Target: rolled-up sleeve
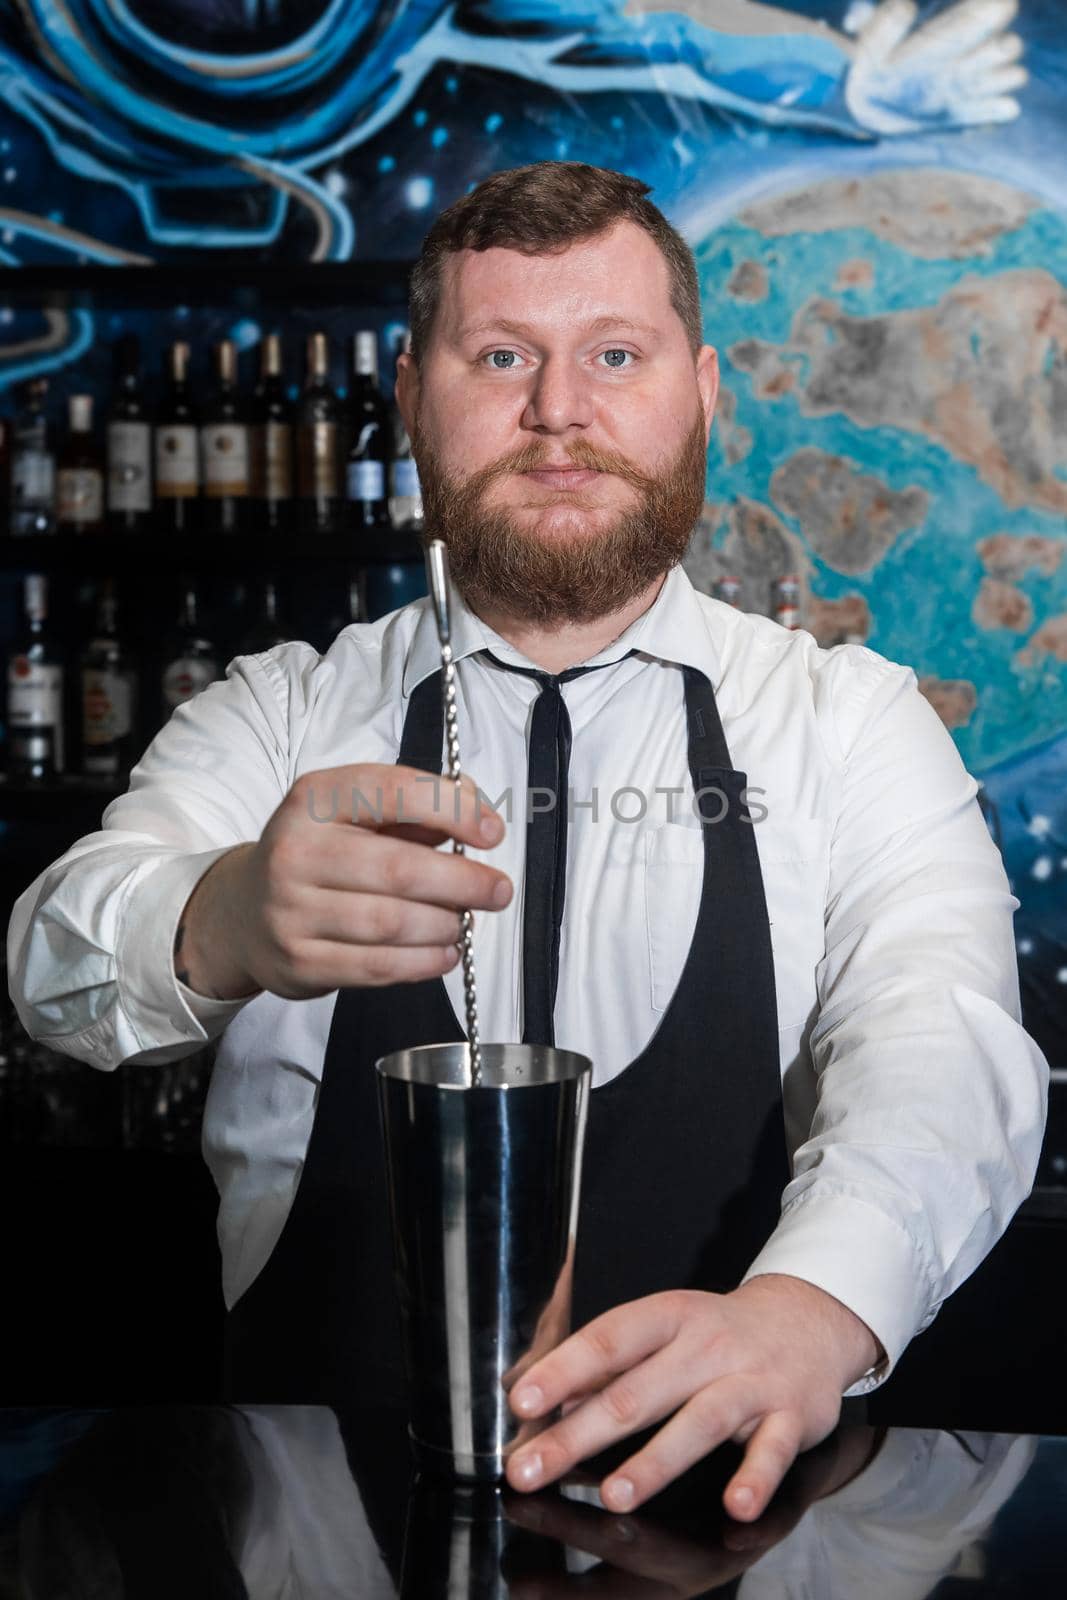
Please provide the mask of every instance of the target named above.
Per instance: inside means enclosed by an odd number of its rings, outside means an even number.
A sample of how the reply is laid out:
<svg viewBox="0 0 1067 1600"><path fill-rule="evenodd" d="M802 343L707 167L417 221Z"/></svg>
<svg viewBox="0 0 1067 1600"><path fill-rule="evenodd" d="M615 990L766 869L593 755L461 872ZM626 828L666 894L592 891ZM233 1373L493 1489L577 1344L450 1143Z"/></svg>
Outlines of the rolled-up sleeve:
<svg viewBox="0 0 1067 1600"><path fill-rule="evenodd" d="M809 1136L796 1151L779 1225L747 1274L784 1273L805 1279L833 1295L866 1322L884 1346L888 1360L849 1391L860 1394L884 1381L907 1344L990 1251L1032 1186L1044 1133L1048 1063L1021 1026L1018 972L1012 926L1016 900L975 798L978 787L910 671L852 647L834 652L828 669L829 728L843 760L843 786L833 834L825 919L825 951L816 973L818 1014L808 1042L817 1079L817 1102Z"/></svg>
<svg viewBox="0 0 1067 1600"><path fill-rule="evenodd" d="M221 855L240 843L256 839L288 790L294 687L317 654L308 644L293 642L260 656L235 657L222 679L176 709L132 771L129 790L106 807L100 830L80 839L32 883L16 901L9 922L7 946L10 995L27 1033L53 1049L108 1071L131 1059L162 1063L191 1053L219 1034L247 1001L220 1002L195 995L174 974L172 950L178 919L197 882Z"/></svg>

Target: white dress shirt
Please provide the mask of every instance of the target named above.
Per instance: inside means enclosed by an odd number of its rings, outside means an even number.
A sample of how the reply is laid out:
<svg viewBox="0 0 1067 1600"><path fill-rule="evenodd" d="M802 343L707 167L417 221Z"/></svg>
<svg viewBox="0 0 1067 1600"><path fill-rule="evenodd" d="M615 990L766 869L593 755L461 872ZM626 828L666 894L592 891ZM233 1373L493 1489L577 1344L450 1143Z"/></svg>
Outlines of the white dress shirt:
<svg viewBox="0 0 1067 1600"><path fill-rule="evenodd" d="M591 662L617 662L562 686L573 730L566 900L555 1016L556 1043L590 1056L599 1086L639 1055L659 1023L687 956L700 899L703 843L689 778L681 664L699 667L711 678L734 766L747 774L771 925L787 1141L794 1165L778 1227L748 1273L790 1273L823 1288L863 1318L883 1344L889 1361L849 1392L872 1388L995 1243L1033 1182L1044 1126L1047 1062L1021 1027L1011 892L955 746L907 669L856 645L821 650L811 637L699 594L676 566L648 611ZM282 1230L305 1156L336 995L293 1002L268 994L226 1003L197 996L175 977L171 949L180 914L199 877L228 848L256 838L300 774L358 763L395 763L411 690L440 664L432 612L424 599L372 623L345 627L324 655L302 641L231 661L226 677L177 709L132 772L129 791L108 805L100 830L79 840L15 902L7 938L11 996L31 1036L99 1068L174 1060L219 1039L203 1130L204 1153L218 1185L224 1296L231 1306L262 1268ZM467 853L510 874L517 890L506 910L476 916L474 942L484 1040L520 1039L527 734L537 683L477 658L486 646L504 660L533 665L457 600L454 625L462 764L511 821L501 846ZM714 1036L693 1071L742 1071L745 1063L717 1061ZM443 980L457 1017L464 1016L460 968ZM321 783L317 811L329 815L329 784Z"/></svg>

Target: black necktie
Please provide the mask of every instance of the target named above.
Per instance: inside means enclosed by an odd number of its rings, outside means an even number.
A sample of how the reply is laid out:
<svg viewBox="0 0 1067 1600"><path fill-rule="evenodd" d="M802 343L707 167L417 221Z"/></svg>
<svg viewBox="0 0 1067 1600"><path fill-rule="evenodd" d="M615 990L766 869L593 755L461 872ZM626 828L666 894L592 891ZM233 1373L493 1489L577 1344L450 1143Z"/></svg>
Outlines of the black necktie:
<svg viewBox="0 0 1067 1600"><path fill-rule="evenodd" d="M487 650L481 652L499 668L536 679L542 689L533 709L528 758L528 811L523 934L523 972L524 1018L523 1043L554 1045L553 1015L558 976L558 958L565 897L568 812L568 773L571 745L571 723L559 686L585 673L618 664L614 661L571 668L557 675L504 662Z"/></svg>

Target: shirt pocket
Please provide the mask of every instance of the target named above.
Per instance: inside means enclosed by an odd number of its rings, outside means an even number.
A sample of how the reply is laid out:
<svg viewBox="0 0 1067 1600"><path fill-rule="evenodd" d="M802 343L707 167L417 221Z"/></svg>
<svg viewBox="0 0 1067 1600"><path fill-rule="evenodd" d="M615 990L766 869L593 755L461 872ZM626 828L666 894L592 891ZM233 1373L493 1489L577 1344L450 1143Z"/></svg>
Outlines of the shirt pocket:
<svg viewBox="0 0 1067 1600"><path fill-rule="evenodd" d="M817 1004L815 972L825 952L825 909L828 880L831 827L829 819L776 817L773 813L754 825L770 925L779 1027L787 1029L805 1025Z"/></svg>
<svg viewBox="0 0 1067 1600"><path fill-rule="evenodd" d="M680 978L693 940L703 881L704 843L702 826L672 822L650 830L644 840L644 896L650 982L650 1004L654 1012L665 1012Z"/></svg>

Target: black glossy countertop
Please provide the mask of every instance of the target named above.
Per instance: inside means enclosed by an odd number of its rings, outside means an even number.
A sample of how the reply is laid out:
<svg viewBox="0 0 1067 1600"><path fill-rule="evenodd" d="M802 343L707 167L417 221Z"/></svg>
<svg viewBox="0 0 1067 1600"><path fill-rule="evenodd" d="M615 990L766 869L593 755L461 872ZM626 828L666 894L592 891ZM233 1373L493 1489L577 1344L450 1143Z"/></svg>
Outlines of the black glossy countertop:
<svg viewBox="0 0 1067 1600"><path fill-rule="evenodd" d="M616 1600L670 1600L714 1594L759 1600L917 1600L921 1597L1062 1596L1067 1588L1067 1438L847 1426L800 1459L760 1523L745 1526L726 1519L718 1497L739 1456L733 1448L716 1453L635 1514L619 1518L601 1509L593 1480L527 1497L489 1489L474 1493L412 1477L403 1419L392 1413L339 1414L321 1407L186 1406L105 1409L15 1408L0 1412L0 1595L38 1600L178 1600L491 1600L544 1600L600 1596Z"/></svg>

